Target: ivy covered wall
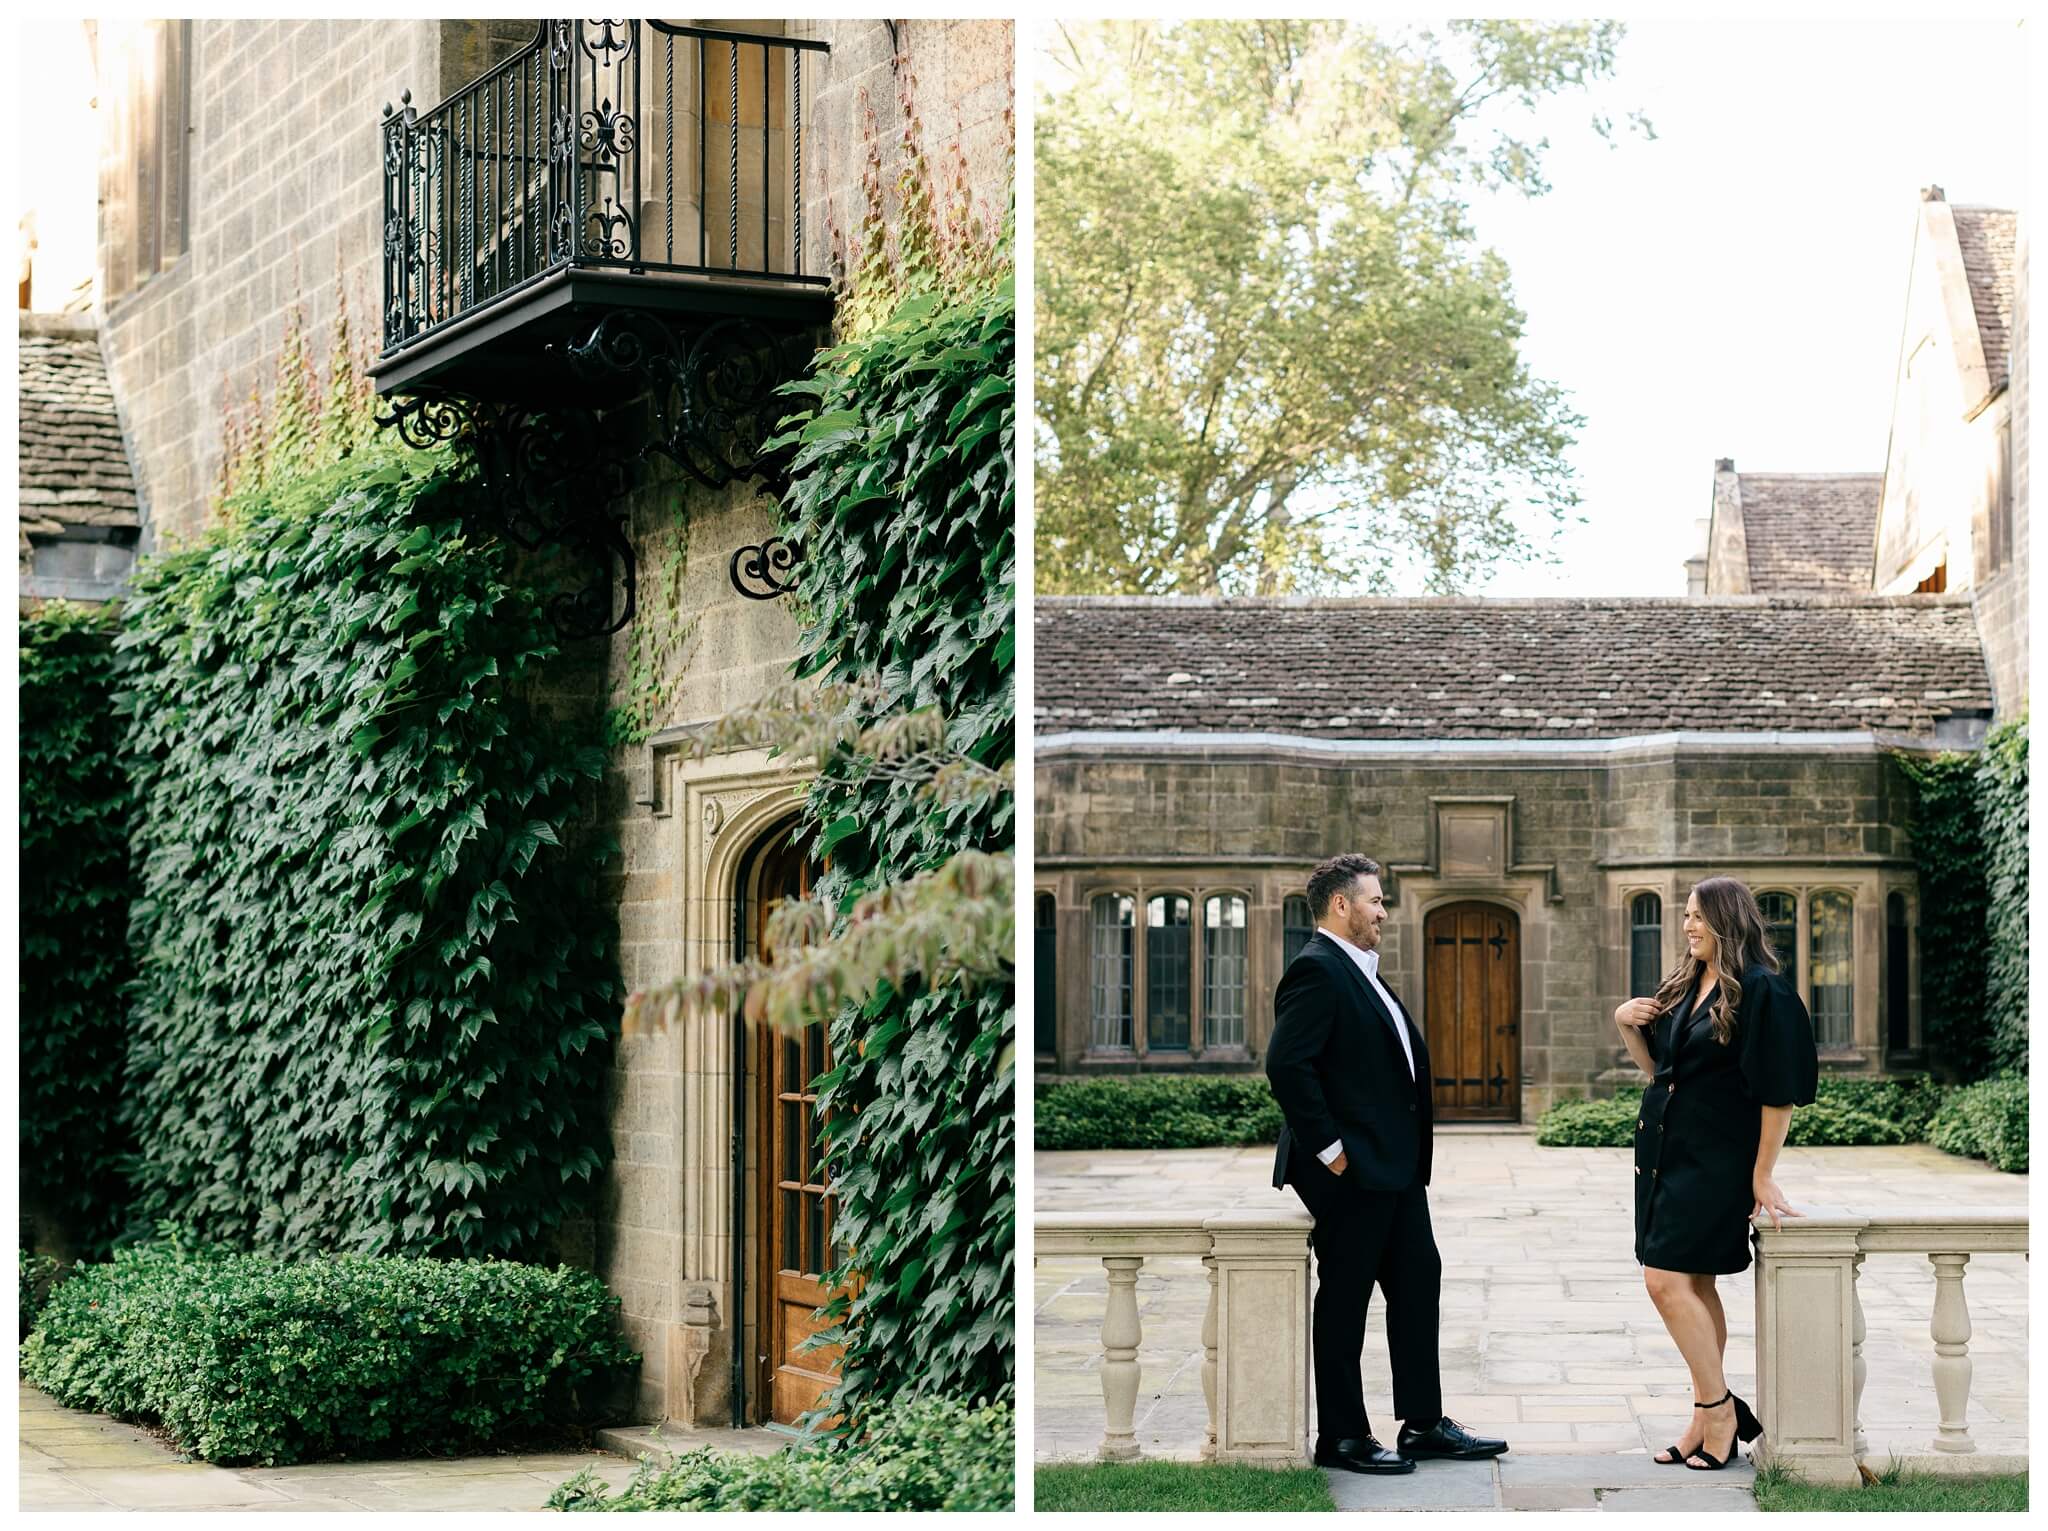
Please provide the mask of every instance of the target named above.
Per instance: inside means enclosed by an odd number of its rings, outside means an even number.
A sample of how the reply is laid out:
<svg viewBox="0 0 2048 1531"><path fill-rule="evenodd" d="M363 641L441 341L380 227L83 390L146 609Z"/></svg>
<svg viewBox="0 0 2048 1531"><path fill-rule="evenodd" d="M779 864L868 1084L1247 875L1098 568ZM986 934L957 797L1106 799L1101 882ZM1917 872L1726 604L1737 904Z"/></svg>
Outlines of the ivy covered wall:
<svg viewBox="0 0 2048 1531"><path fill-rule="evenodd" d="M20 624L20 1191L31 1244L70 1256L97 1256L120 1227L126 1198L120 1172L124 1142L118 1121L126 1039L123 986L130 973L127 931L131 886L128 851L129 791L119 762L119 737L113 710L115 624L110 611L54 602L23 615Z"/></svg>
<svg viewBox="0 0 2048 1531"><path fill-rule="evenodd" d="M471 536L462 513L470 490L453 458L370 445L327 469L266 479L228 502L223 531L139 570L119 641L138 884L125 1118L136 1138L134 1217L182 1219L202 1235L247 1247L539 1256L605 1165L601 1079L618 1006L608 914L592 894L597 849L568 844L581 790L601 769L596 741L524 700L555 645L537 592L511 577L505 545Z"/></svg>

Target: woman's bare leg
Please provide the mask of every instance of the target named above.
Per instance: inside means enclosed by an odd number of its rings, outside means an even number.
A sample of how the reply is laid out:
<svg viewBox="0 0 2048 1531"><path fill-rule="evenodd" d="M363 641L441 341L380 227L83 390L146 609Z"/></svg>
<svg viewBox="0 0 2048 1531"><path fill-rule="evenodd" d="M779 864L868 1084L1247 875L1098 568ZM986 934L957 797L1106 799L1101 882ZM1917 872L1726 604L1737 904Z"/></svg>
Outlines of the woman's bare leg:
<svg viewBox="0 0 2048 1531"><path fill-rule="evenodd" d="M1696 1402L1706 1403L1720 1398L1727 1391L1722 1361L1726 1340L1725 1315L1715 1294L1711 1302L1702 1296L1698 1283L1705 1280L1709 1294L1713 1292L1713 1277L1644 1267L1645 1286L1690 1373ZM1719 1446L1722 1436L1733 1429L1732 1403L1715 1409L1696 1409L1677 1443L1688 1456L1703 1443Z"/></svg>
<svg viewBox="0 0 2048 1531"><path fill-rule="evenodd" d="M1718 1352L1725 1360L1727 1340L1727 1320L1718 1292L1715 1275L1709 1274L1693 1274L1691 1278L1695 1291L1708 1309L1713 1320Z"/></svg>

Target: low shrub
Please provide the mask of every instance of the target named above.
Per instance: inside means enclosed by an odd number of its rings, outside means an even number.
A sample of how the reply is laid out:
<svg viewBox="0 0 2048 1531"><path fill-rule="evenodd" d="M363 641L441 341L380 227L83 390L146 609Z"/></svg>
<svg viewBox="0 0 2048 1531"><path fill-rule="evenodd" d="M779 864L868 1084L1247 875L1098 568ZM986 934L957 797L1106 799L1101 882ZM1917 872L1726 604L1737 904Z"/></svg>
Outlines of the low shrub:
<svg viewBox="0 0 2048 1531"><path fill-rule="evenodd" d="M1284 1121L1265 1078L1259 1075L1212 1075L1103 1078L1042 1086L1035 1094L1034 1144L1038 1149L1184 1148L1275 1144Z"/></svg>
<svg viewBox="0 0 2048 1531"><path fill-rule="evenodd" d="M1628 1147L1634 1142L1642 1092L1641 1087L1624 1087L1611 1098L1560 1101L1544 1114L1537 1125L1536 1142L1541 1146L1576 1147Z"/></svg>
<svg viewBox="0 0 2048 1531"><path fill-rule="evenodd" d="M162 1425L180 1448L211 1461L277 1464L334 1455L447 1453L532 1434L580 1415L578 1388L637 1359L618 1336L615 1299L591 1272L502 1262L355 1256L319 1257L298 1261L157 1243L119 1251L109 1263L83 1266L52 1293L21 1353L23 1375L66 1405Z"/></svg>
<svg viewBox="0 0 2048 1531"><path fill-rule="evenodd" d="M1918 1140L1917 1135L1884 1118L1848 1107L1823 1095L1810 1105L1794 1109L1785 1142L1793 1146L1860 1146L1897 1145Z"/></svg>
<svg viewBox="0 0 2048 1531"><path fill-rule="evenodd" d="M1903 1138L1873 1140L1915 1142L1924 1140L1929 1126L1950 1088L1929 1075L1909 1075L1871 1078L1824 1076L1818 1084L1816 1106L1825 1104L1872 1117L1897 1126L1904 1134Z"/></svg>
<svg viewBox="0 0 2048 1531"><path fill-rule="evenodd" d="M664 1469L646 1459L629 1483L614 1495L589 1469L556 1487L548 1508L569 1511L741 1511L764 1510L900 1511L1008 1511L1014 1508L1014 1414L1010 1403L974 1403L929 1397L896 1402L875 1413L859 1433L765 1457L701 1448L682 1455Z"/></svg>
<svg viewBox="0 0 2048 1531"><path fill-rule="evenodd" d="M19 1338L26 1338L50 1292L63 1277L63 1263L51 1256L33 1254L25 1249L19 1249Z"/></svg>
<svg viewBox="0 0 2048 1531"><path fill-rule="evenodd" d="M1813 1104L1794 1111L1786 1142L1795 1146L1848 1146L1893 1145L1921 1141L1944 1096L1944 1087L1929 1078L1910 1076L1894 1078L1821 1078ZM1539 1120L1536 1136L1538 1145L1564 1147L1627 1147L1633 1144L1641 1094L1640 1087L1626 1087L1610 1099L1560 1101Z"/></svg>
<svg viewBox="0 0 2048 1531"><path fill-rule="evenodd" d="M1930 1126L1928 1140L1936 1147L1950 1153L1987 1160L1994 1168L2011 1173L2029 1172L2027 1079L2017 1073L2006 1073L1957 1090L1948 1097Z"/></svg>

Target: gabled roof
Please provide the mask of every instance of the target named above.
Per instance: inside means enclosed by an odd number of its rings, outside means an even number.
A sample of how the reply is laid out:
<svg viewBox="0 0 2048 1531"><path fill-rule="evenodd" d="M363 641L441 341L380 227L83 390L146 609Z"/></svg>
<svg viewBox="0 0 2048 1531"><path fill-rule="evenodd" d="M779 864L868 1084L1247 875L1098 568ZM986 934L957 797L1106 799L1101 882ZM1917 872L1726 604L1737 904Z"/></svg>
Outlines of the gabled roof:
<svg viewBox="0 0 2048 1531"><path fill-rule="evenodd" d="M19 319L18 377L20 461L18 480L23 549L29 532L56 537L67 527L138 528L138 498L92 316L21 313Z"/></svg>
<svg viewBox="0 0 2048 1531"><path fill-rule="evenodd" d="M1763 595L1803 592L1855 594L1871 589L1872 554L1883 481L1883 474L1764 474L1739 473L1741 515L1747 544L1750 594Z"/></svg>
<svg viewBox="0 0 2048 1531"><path fill-rule="evenodd" d="M2006 386L2010 371L2011 336L2015 297L2016 237L2018 216L2015 211L1976 206L1951 205L1957 241L1967 277L1991 390Z"/></svg>
<svg viewBox="0 0 2048 1531"><path fill-rule="evenodd" d="M1939 719L1988 715L1993 700L1972 608L1964 596L1603 599L1284 599L1043 598L1035 603L1036 732L1044 735L1083 731L1286 734L1331 739L1617 738L1672 731L1881 731L1931 738Z"/></svg>

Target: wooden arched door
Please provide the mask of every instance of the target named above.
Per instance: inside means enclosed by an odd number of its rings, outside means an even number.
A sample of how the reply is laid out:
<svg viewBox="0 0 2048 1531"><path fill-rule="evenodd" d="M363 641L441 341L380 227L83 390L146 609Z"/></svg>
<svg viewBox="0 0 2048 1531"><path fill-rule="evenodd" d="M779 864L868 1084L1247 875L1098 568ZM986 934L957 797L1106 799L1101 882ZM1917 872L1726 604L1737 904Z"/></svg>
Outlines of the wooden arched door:
<svg viewBox="0 0 2048 1531"><path fill-rule="evenodd" d="M1425 917L1425 1024L1433 1074L1433 1109L1437 1120L1517 1121L1520 1107L1519 922L1514 910L1484 902L1461 902L1434 909Z"/></svg>
<svg viewBox="0 0 2048 1531"><path fill-rule="evenodd" d="M797 1032L761 1028L757 1056L760 1060L753 1159L758 1168L758 1280L762 1301L762 1344L755 1389L760 1419L792 1426L838 1381L843 1347L802 1351L803 1342L825 1325L814 1313L836 1294L821 1278L838 1262L834 1240L832 1198L817 1143L817 1095L812 1083L830 1068L830 1045L824 1023L816 1022ZM767 845L760 858L750 933L754 951L766 960L774 955L767 920L782 899L808 896L817 870L787 829Z"/></svg>

